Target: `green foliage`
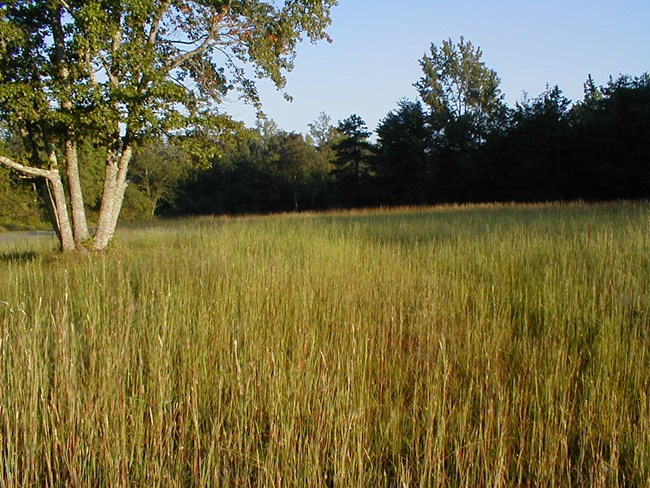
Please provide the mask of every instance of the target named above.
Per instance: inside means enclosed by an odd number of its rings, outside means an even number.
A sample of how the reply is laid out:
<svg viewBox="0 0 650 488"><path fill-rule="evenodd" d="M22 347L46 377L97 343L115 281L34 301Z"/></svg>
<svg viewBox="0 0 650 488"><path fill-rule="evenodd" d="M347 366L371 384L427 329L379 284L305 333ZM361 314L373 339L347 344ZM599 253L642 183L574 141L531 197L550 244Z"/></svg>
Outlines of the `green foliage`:
<svg viewBox="0 0 650 488"><path fill-rule="evenodd" d="M575 104L566 98L558 86L548 86L542 94L532 99L526 95L512 110L504 105L497 75L483 63L481 50L462 38L457 45L448 39L440 48L432 44L430 53L420 60L423 76L416 85L428 112L418 104L403 102L381 122L377 130L378 140L375 166L373 203L396 204L509 200L530 201L585 199L648 198L650 194L650 173L648 169L650 130L648 87L650 77L646 74L636 77L620 76L599 87L590 75L584 86L584 100Z"/></svg>
<svg viewBox="0 0 650 488"><path fill-rule="evenodd" d="M585 84L584 100L572 105L557 86L551 87L534 99L523 99L512 113L510 125L503 134L488 141L487 146L476 155L477 166L483 168L477 179L477 183L482 181L490 198L525 200L574 199L603 200L626 198L648 198L650 194L650 176L647 163L650 158L650 147L648 143L650 132L650 85L647 74L635 78L624 76L612 80L604 87L597 87L590 77Z"/></svg>
<svg viewBox="0 0 650 488"><path fill-rule="evenodd" d="M585 183L580 190L591 199L595 195L602 195L606 198L647 198L650 194L650 103L650 75L645 73L636 77L622 75L615 79L611 77L607 85L599 88L594 97L585 96L585 100L571 111L571 123L574 128L577 147L583 158L583 164L579 168L586 174Z"/></svg>
<svg viewBox="0 0 650 488"><path fill-rule="evenodd" d="M86 142L79 145L78 150L81 183L84 190L84 201L86 206L86 210L90 213L91 217L96 217L100 207L101 203L103 181L104 177L106 150Z"/></svg>
<svg viewBox="0 0 650 488"><path fill-rule="evenodd" d="M287 0L283 2L255 0L57 0L38 2L13 0L0 5L0 120L13 133L23 136L28 153L22 163L53 170L60 165L75 169L76 162L67 149L79 142L105 149L106 185L102 197L111 201L102 202L97 234L93 244L106 246L117 221L132 149L149 137L177 137L196 164L207 167L212 159L222 156L223 147L231 144L242 127L219 111L225 96L232 93L261 108L254 78L269 77L279 89L284 87L286 72L292 68L296 45L304 38L314 42L328 38L325 29L331 21L329 12L337 0ZM73 205L80 200L74 181L70 181L70 199ZM59 210L66 204L62 195L56 205ZM95 190L91 188L91 207L95 207ZM56 222L68 219L58 214ZM14 164L12 169L21 170L25 168ZM47 177L58 178L56 171Z"/></svg>
<svg viewBox="0 0 650 488"><path fill-rule="evenodd" d="M475 48L471 42L461 37L459 43L454 44L451 39L444 41L441 47L431 44L430 55L426 55L419 61L424 75L415 85L423 101L430 109L437 122L444 127L452 123L465 124L472 141L480 141L493 128L503 111L503 95L499 89L500 81L495 71L488 68L482 60L482 52L480 48Z"/></svg>
<svg viewBox="0 0 650 488"><path fill-rule="evenodd" d="M150 141L137 151L133 159L130 175L131 181L137 188L148 202L146 215L153 217L161 204L172 204L176 197L180 184L188 177L193 165L192 158L182 147L171 142L164 143L156 138L155 140Z"/></svg>
<svg viewBox="0 0 650 488"><path fill-rule="evenodd" d="M177 212L202 213L230 213L283 211L319 208L326 206L330 167L330 163L323 156L303 135L281 131L272 120L258 122L258 128L243 132L237 143L225 151L222 158L214 159L210 167L195 173L184 185L176 202Z"/></svg>
<svg viewBox="0 0 650 488"><path fill-rule="evenodd" d="M0 230L5 229L20 230L25 229L40 228L44 226L44 210L38 199L38 194L33 180L19 178L4 168L0 168ZM0 154L6 154L17 158L26 152L20 140L4 128L0 123Z"/></svg>
<svg viewBox="0 0 650 488"><path fill-rule="evenodd" d="M208 169L214 160L221 159L227 152L236 148L241 140L249 136L247 131L242 122L235 121L226 115L208 115L195 120L191 127L184 134L175 136L173 140L191 159L195 167L202 169Z"/></svg>
<svg viewBox="0 0 650 488"><path fill-rule="evenodd" d="M362 190L363 181L367 179L371 171L370 160L372 146L368 139L371 134L361 116L354 114L338 123L337 127L340 137L333 147L336 154L334 162L335 168L332 173L341 186L344 195L348 195L353 198L343 203L347 206L360 206L365 200Z"/></svg>
<svg viewBox="0 0 650 488"><path fill-rule="evenodd" d="M125 194L122 215L122 221L133 223L138 222L142 223L152 218L155 211L153 207L152 198L146 194L144 190L138 186L132 184L127 187Z"/></svg>
<svg viewBox="0 0 650 488"><path fill-rule="evenodd" d="M44 211L38 199L38 195L33 182L25 180L21 180L12 175L6 169L0 169L0 230L4 229L11 230L21 230L37 228L41 228L45 225L44 220Z"/></svg>
<svg viewBox="0 0 650 488"><path fill-rule="evenodd" d="M380 123L377 129L377 156L374 163L379 195L383 202L391 202L405 204L424 203L429 201L432 188L435 161L432 155L434 137L431 128L428 115L420 102L401 100L397 109L389 113Z"/></svg>
<svg viewBox="0 0 650 488"><path fill-rule="evenodd" d="M620 77L599 88L590 78L585 85L585 100L572 105L558 86L551 86L534 98L524 97L512 110L502 106L484 139L477 142L471 118L463 117L445 122L422 103L404 100L378 124L376 146L368 141L370 133L360 116L353 116L334 127L325 113L310 125L309 137L285 133L271 120L260 121L256 130L242 131L233 145L223 150L223 157L211 161L210 167L185 184L178 201L178 213L227 213L288 211L294 209L297 194L300 210L361 205L407 205L446 202L491 201L530 201L588 199L647 198L650 194L650 176L647 163L650 124L648 118L648 76Z"/></svg>
<svg viewBox="0 0 650 488"><path fill-rule="evenodd" d="M254 1L177 1L131 0L52 3L10 2L4 5L2 18L3 48L0 52L0 98L3 103L3 118L15 123L42 122L52 125L57 121L77 126L79 133L91 130L95 137L104 137L113 131L117 120L127 124L132 137L182 128L211 117L214 109L228 91L238 88L246 98L255 104L260 103L254 85L243 68L243 63L252 63L256 75L270 77L280 88L285 84L284 71L291 69L295 47L303 35L315 42L327 37L323 29L330 23L329 10L336 1L289 1L277 7L274 2ZM68 72L66 81L51 71L55 69L50 63L59 48L63 50L63 68ZM60 46L52 43L50 35L57 27L51 15L61 15L63 38ZM71 98L73 108L65 109L52 102Z"/></svg>
<svg viewBox="0 0 650 488"><path fill-rule="evenodd" d="M547 198L556 199L568 189L562 188L563 180L561 159L567 151L566 138L569 128L569 120L571 101L565 97L558 86L551 87L547 86L546 90L533 100L524 100L518 103L513 114L513 127L510 133L513 145L512 149L517 151L520 163L513 170L515 192L520 199L541 200Z"/></svg>
<svg viewBox="0 0 650 488"><path fill-rule="evenodd" d="M331 124L331 117L324 112L321 112L316 120L309 124L309 134L319 152L326 152L331 151L333 146L341 137L341 133ZM328 156L327 160L332 160L333 158Z"/></svg>
<svg viewBox="0 0 650 488"><path fill-rule="evenodd" d="M280 178L284 179L292 189L294 200L294 210L299 210L305 205L313 208L319 192L322 191L322 183L327 177L329 168L323 160L322 156L313 145L309 144L302 135L295 133L283 134L270 143L271 160L274 170Z"/></svg>

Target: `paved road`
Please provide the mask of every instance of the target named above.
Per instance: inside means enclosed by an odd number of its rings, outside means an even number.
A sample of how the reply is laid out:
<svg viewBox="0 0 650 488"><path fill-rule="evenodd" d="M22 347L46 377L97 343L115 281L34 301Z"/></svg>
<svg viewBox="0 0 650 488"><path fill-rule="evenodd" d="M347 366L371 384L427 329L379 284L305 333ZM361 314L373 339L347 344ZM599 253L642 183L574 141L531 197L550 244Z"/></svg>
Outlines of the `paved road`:
<svg viewBox="0 0 650 488"><path fill-rule="evenodd" d="M52 231L10 231L12 232L0 233L0 241L6 241L22 239L28 238L43 237L55 237L55 233Z"/></svg>

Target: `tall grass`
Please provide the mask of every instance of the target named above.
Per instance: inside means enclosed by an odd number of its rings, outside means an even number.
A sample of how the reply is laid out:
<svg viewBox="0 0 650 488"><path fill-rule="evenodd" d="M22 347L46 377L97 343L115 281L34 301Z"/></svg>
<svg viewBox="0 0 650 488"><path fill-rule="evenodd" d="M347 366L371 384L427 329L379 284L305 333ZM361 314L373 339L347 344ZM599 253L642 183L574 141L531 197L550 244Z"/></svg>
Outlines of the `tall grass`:
<svg viewBox="0 0 650 488"><path fill-rule="evenodd" d="M9 486L492 486L648 486L650 482L650 250L648 205L623 203L610 205L490 206L187 221L158 228L123 231L110 254L76 257L56 256L43 241L0 242L0 485Z"/></svg>

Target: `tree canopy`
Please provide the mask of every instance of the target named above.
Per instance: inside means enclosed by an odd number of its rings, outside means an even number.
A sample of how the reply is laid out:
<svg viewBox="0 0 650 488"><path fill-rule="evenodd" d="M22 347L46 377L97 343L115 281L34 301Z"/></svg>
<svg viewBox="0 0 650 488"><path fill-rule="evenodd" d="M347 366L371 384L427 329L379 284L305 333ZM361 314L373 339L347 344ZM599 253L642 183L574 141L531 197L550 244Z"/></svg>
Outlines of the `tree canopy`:
<svg viewBox="0 0 650 488"><path fill-rule="evenodd" d="M207 131L214 137L233 128L219 108L225 94L234 91L260 109L254 78L270 78L280 90L285 87L285 72L292 69L296 46L304 37L314 42L328 38L325 29L330 22L329 12L337 0L289 0L282 2L254 0L206 0L190 1L168 0L51 0L46 2L10 1L0 5L0 120L22 137L27 156L19 161L7 155L0 155L0 163L26 176L42 180L47 187L46 192L63 249L88 246L89 235L79 174L78 145L83 140L105 148L105 175L96 233L90 243L91 249L104 249L112 238L125 194L129 164L134 150L143 138L151 135L188 134ZM59 171L63 166L66 171L68 198ZM70 200L72 211L71 225L65 198Z"/></svg>
<svg viewBox="0 0 650 488"><path fill-rule="evenodd" d="M462 37L457 44L450 39L444 41L440 47L434 44L431 45L429 55L425 55L419 62L424 74L415 85L423 101L443 125L452 122L463 124L470 128L472 138L477 139L484 138L503 109L503 95L499 89L500 81L495 71L487 67L482 60L483 51Z"/></svg>

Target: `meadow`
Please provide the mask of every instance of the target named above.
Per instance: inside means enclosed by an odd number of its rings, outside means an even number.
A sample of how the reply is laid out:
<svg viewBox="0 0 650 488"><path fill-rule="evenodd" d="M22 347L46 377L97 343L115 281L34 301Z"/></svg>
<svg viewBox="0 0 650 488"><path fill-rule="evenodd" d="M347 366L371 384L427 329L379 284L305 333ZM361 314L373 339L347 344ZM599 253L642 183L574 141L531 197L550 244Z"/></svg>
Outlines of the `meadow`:
<svg viewBox="0 0 650 488"><path fill-rule="evenodd" d="M51 240L0 241L0 485L12 486L316 486L351 487L650 486L650 204L621 202L609 204L503 205L429 208L231 218L201 218L120 231L109 253L71 257L55 253Z"/></svg>

